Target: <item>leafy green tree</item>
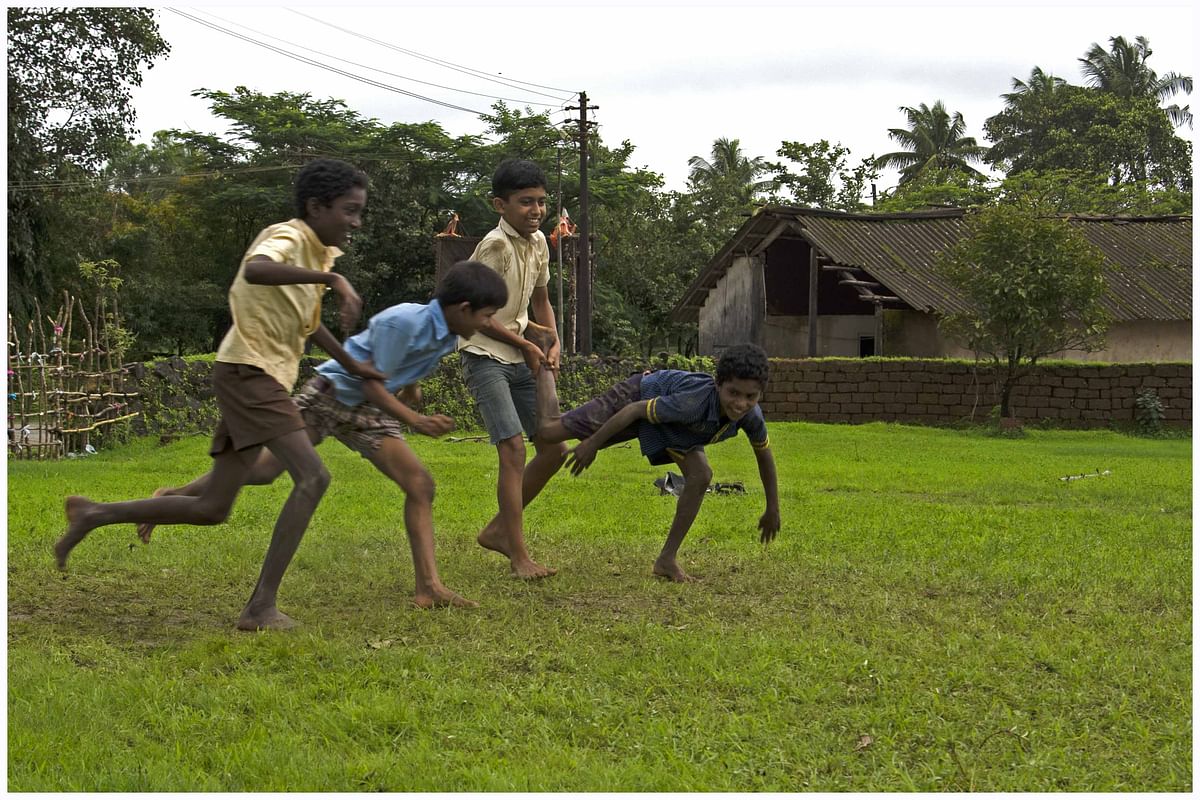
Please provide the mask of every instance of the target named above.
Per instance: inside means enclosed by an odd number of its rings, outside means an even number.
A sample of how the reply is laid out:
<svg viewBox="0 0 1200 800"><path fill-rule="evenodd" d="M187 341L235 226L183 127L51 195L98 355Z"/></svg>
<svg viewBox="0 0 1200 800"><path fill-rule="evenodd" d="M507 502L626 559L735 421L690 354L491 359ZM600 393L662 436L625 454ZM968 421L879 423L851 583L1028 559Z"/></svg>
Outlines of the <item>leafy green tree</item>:
<svg viewBox="0 0 1200 800"><path fill-rule="evenodd" d="M988 205L994 201L996 194L994 183L978 173L969 173L954 169L926 169L912 179L881 195L871 210L878 213L890 213L949 208L971 208Z"/></svg>
<svg viewBox="0 0 1200 800"><path fill-rule="evenodd" d="M18 319L28 318L35 297L47 295L76 279L79 260L87 259L85 230L91 229L69 224L79 206L90 207L97 201L80 197L96 191L90 183L98 168L132 131L135 114L130 102L131 87L140 85L142 71L170 49L159 34L153 11L146 8L7 8L8 122L8 265L10 309Z"/></svg>
<svg viewBox="0 0 1200 800"><path fill-rule="evenodd" d="M1108 322L1100 303L1105 290L1102 253L1064 219L1041 216L1022 203L1007 203L984 208L968 219L968 236L944 253L935 267L963 297L971 309L943 317L939 324L946 333L993 362L1000 380L1000 416L1011 417L1011 396L1014 386L1042 358L1070 349L1096 350Z"/></svg>
<svg viewBox="0 0 1200 800"><path fill-rule="evenodd" d="M1191 214L1193 193L1182 191L1175 187L1154 186L1144 181L1112 184L1105 175L1079 170L1052 170L1045 172L1030 171L1010 174L996 188L998 202L1025 204L1046 215L1070 214L1151 216Z"/></svg>
<svg viewBox="0 0 1200 800"><path fill-rule="evenodd" d="M1150 98L1162 102L1180 92L1191 94L1193 78L1172 72L1160 76L1145 63L1152 54L1147 38L1139 35L1132 44L1122 36L1110 37L1108 50L1094 42L1079 61L1088 85L1121 98ZM1164 110L1176 128L1183 124L1192 125L1190 106L1181 107L1175 103Z"/></svg>
<svg viewBox="0 0 1200 800"><path fill-rule="evenodd" d="M852 168L847 167L848 148L841 144L831 145L829 141L823 139L813 144L790 141L782 142L776 154L798 165L799 169L793 173L791 165L782 162L768 163L767 167L774 172L774 183L780 188L786 188L789 193L776 198L781 202L792 203L813 207L854 212L866 208L863 197L867 184L877 179L880 174L874 165L874 158L866 158Z"/></svg>
<svg viewBox="0 0 1200 800"><path fill-rule="evenodd" d="M908 128L889 128L889 136L906 149L884 154L875 159L875 167L899 169L902 184L914 179L925 169L952 170L979 174L970 164L982 159L987 149L978 145L973 137L964 136L966 125L960 112L949 114L940 100L930 107L923 103L916 108L903 106L899 108L907 116Z"/></svg>
<svg viewBox="0 0 1200 800"><path fill-rule="evenodd" d="M985 161L1008 173L1067 169L1106 175L1112 183L1147 181L1154 185L1191 191L1191 144L1176 135L1173 127L1154 98L1137 97L1126 98L1092 88L1062 85L1049 92L1027 93L985 122L986 137L995 143L988 152Z"/></svg>

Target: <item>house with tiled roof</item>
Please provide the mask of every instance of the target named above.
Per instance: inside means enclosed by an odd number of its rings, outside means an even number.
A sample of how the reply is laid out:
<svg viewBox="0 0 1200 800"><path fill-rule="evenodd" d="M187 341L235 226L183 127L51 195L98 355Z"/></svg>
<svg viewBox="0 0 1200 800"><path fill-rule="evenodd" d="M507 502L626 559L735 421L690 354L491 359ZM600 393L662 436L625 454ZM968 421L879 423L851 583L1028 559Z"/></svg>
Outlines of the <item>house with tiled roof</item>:
<svg viewBox="0 0 1200 800"><path fill-rule="evenodd" d="M934 266L941 254L966 236L965 213L959 209L891 214L856 214L788 206L766 206L750 217L703 269L673 309L674 320L699 322L699 353L713 355L731 343L758 342L773 358L899 356L932 358L972 356L960 344L946 339L936 325L940 315L967 309L963 297L939 276ZM1066 218L1104 253L1107 292L1102 302L1111 319L1104 350L1088 353L1069 351L1056 357L1109 362L1190 361L1192 357L1192 219L1190 215L1153 217L1073 216Z"/></svg>

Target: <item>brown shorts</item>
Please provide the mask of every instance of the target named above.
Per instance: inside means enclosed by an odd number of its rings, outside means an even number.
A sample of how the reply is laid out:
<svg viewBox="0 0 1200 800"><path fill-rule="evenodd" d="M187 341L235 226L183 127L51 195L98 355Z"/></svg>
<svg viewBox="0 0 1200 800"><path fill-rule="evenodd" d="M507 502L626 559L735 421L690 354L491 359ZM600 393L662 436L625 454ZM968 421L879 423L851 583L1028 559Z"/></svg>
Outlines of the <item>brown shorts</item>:
<svg viewBox="0 0 1200 800"><path fill-rule="evenodd" d="M214 433L209 453L215 457L231 447L243 460L252 461L263 444L286 434L305 429L305 424L298 408L285 389L272 377L259 368L249 365L216 361L213 368L213 386L221 418Z"/></svg>

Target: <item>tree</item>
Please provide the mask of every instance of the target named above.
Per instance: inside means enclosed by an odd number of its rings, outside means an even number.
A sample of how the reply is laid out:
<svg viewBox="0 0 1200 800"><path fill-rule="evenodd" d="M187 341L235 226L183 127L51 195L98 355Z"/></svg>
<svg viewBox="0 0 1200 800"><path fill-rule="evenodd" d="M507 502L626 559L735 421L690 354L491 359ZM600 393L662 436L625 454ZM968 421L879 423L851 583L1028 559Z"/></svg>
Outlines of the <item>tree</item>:
<svg viewBox="0 0 1200 800"><path fill-rule="evenodd" d="M1147 38L1139 35L1131 45L1122 35L1110 38L1108 51L1095 42L1079 60L1088 85L1121 98L1151 98L1161 103L1181 91L1190 95L1193 78L1172 72L1160 77L1145 63L1152 54ZM1190 106L1180 107L1176 104L1164 109L1172 123L1177 127L1185 123L1191 128L1192 120Z"/></svg>
<svg viewBox="0 0 1200 800"><path fill-rule="evenodd" d="M1147 181L1154 185L1191 191L1191 144L1179 137L1155 98L1123 97L1093 88L1063 85L1050 92L1026 93L983 124L988 139L995 143L987 153L985 161L1009 173L1066 169L1106 175L1112 183Z"/></svg>
<svg viewBox="0 0 1200 800"><path fill-rule="evenodd" d="M1039 216L1021 202L995 205L977 212L967 221L968 235L938 260L936 269L961 293L970 310L945 316L938 322L946 333L992 361L1000 380L1000 416L1011 417L1011 396L1014 386L1041 358L1070 349L1095 350L1108 322L1100 302L1105 290L1102 253L1064 219Z"/></svg>
<svg viewBox="0 0 1200 800"><path fill-rule="evenodd" d="M975 138L964 136L966 127L961 113L955 112L951 117L940 100L931 108L922 103L918 108L901 106L900 110L906 114L909 128L889 128L889 137L908 149L881 155L874 162L879 168L895 168L901 170L900 183L905 183L915 178L925 169L952 170L979 174L969 163L981 160L987 149L977 144Z"/></svg>
<svg viewBox="0 0 1200 800"><path fill-rule="evenodd" d="M8 117L8 259L10 309L20 319L29 316L33 299L74 278L82 254L69 247L74 237L60 203L77 203L97 169L130 135L136 114L130 103L131 87L140 85L142 68L150 69L155 58L167 53L170 47L159 35L153 12L149 9L65 7L61 8L11 8L7 9Z"/></svg>
<svg viewBox="0 0 1200 800"><path fill-rule="evenodd" d="M850 150L841 144L831 145L827 139L811 144L789 141L782 141L776 155L798 164L800 169L793 173L790 166L781 162L766 164L768 168L775 172L774 183L781 188L787 187L791 195L780 198L781 202L791 202L812 207L854 212L864 209L863 195L867 184L877 179L879 174L874 165L874 158L866 158L850 170L846 163Z"/></svg>
<svg viewBox="0 0 1200 800"><path fill-rule="evenodd" d="M711 160L698 156L689 157L688 193L681 201L691 206L690 213L700 224L700 230L709 255L716 251L743 222L746 216L753 210L754 204L773 188L773 181L760 179L768 169L762 157L747 157L741 149L740 140L721 137L712 142Z"/></svg>

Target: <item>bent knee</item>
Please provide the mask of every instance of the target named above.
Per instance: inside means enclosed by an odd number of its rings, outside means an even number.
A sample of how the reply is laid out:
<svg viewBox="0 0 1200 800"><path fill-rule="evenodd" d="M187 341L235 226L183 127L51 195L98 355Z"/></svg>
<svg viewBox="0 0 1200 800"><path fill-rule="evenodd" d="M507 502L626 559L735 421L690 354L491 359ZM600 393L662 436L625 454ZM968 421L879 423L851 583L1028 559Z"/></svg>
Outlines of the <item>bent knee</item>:
<svg viewBox="0 0 1200 800"><path fill-rule="evenodd" d="M201 525L216 525L224 522L228 517L232 508L232 499L199 499L194 507L194 523Z"/></svg>
<svg viewBox="0 0 1200 800"><path fill-rule="evenodd" d="M436 493L436 486L430 473L424 469L404 479L401 486L407 497L425 503L432 504Z"/></svg>
<svg viewBox="0 0 1200 800"><path fill-rule="evenodd" d="M319 497L324 494L331 481L331 475L322 463L316 468L306 471L304 475L295 481L295 489L306 494Z"/></svg>

